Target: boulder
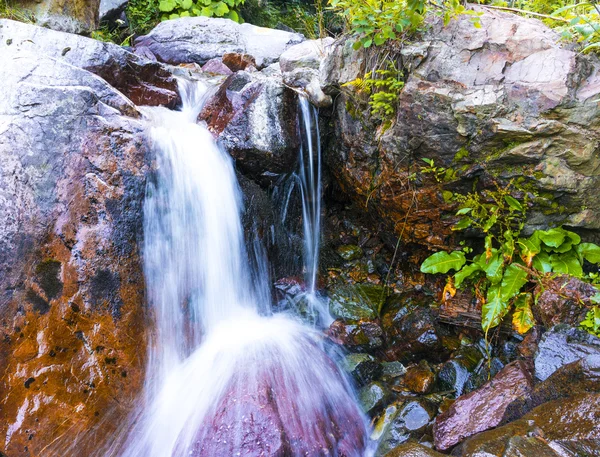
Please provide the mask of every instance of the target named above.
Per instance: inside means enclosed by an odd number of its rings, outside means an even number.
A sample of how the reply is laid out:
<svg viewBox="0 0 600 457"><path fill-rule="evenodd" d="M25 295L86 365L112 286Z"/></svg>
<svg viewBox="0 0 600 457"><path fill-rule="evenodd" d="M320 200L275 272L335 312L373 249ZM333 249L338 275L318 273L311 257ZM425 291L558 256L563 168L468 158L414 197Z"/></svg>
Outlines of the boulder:
<svg viewBox="0 0 600 457"><path fill-rule="evenodd" d="M331 52L333 48L334 39L329 37L324 39L312 40L308 40L291 47L280 56L280 65L283 76L284 83L306 95L313 105L319 107L326 107L331 106L332 102L331 96L325 94L321 88L321 69L326 58Z"/></svg>
<svg viewBox="0 0 600 457"><path fill-rule="evenodd" d="M351 376L358 385L365 385L379 376L382 371L382 367L373 356L365 353L354 353L346 356L343 361L342 365L345 372Z"/></svg>
<svg viewBox="0 0 600 457"><path fill-rule="evenodd" d="M107 43L76 35L54 31L49 29L0 18L0 53L30 53L60 60L98 75L124 94L137 105L161 105L175 107L179 100L176 80L167 68L161 64L137 56L112 43Z"/></svg>
<svg viewBox="0 0 600 457"><path fill-rule="evenodd" d="M433 431L436 449L446 450L454 446L470 436L495 427L500 424L508 405L515 400L531 392L533 385L533 380L529 368L521 360L508 365L490 381L475 391L460 397L444 412L436 418Z"/></svg>
<svg viewBox="0 0 600 457"><path fill-rule="evenodd" d="M582 330L564 325L557 325L543 335L538 347L535 357L535 377L543 382L558 369L563 366L591 355L596 356L600 356L600 338L594 336Z"/></svg>
<svg viewBox="0 0 600 457"><path fill-rule="evenodd" d="M297 100L295 94L283 85L280 74L276 68L268 68L261 72L239 71L229 76L207 102L199 115L199 120L205 122L211 132L236 161L237 168L255 181L267 184L272 183L280 174L292 172L296 163L299 140L297 125Z"/></svg>
<svg viewBox="0 0 600 457"><path fill-rule="evenodd" d="M358 284L356 285L337 285L329 291L330 300L329 305L329 309L332 316L348 321L372 320L378 316L381 302L384 297L384 291L382 286L367 284Z"/></svg>
<svg viewBox="0 0 600 457"><path fill-rule="evenodd" d="M221 57L225 54L230 53L247 54L254 57L257 67L261 69L277 61L282 53L291 46L303 41L304 37L300 34L259 27L249 24L240 24L228 19L201 17L189 17L161 22L147 35L135 39L135 47L144 47L149 49L160 61L172 64L190 63L194 62L202 65L211 59Z"/></svg>
<svg viewBox="0 0 600 457"><path fill-rule="evenodd" d="M456 17L444 28L441 19L434 20L420 37L404 47L394 60L396 67L403 70L405 84L397 99L395 115L390 118L391 125L381 126L369 116L368 100L345 87L335 99L334 112L335 135L326 147L325 160L342 190L362 207L367 206L407 240L440 247L448 244L456 218L452 194L472 191L473 187L494 189L512 180L514 187L535 196L528 218L527 230L561 224L595 230L600 229L600 195L595 191L600 184L600 160L596 150L600 137L600 108L596 100L600 94L600 63L593 57L582 56L562 42L559 35L537 20L475 6L481 14L481 28L474 28L468 15ZM328 57L322 87L328 93L371 70L365 52L351 53L349 42L340 42ZM430 159L442 170L440 176L427 171L422 158Z"/></svg>
<svg viewBox="0 0 600 457"><path fill-rule="evenodd" d="M68 1L60 0L20 0L19 7L26 11L30 11L37 24L55 30L71 33L89 33L97 29L98 21L99 8L101 0L72 0Z"/></svg>
<svg viewBox="0 0 600 457"><path fill-rule="evenodd" d="M383 346L383 333L381 328L376 322L366 321L359 321L355 323L348 323L341 319L337 319L332 323L327 331L328 337L337 344L341 345L346 349L352 351L373 351Z"/></svg>
<svg viewBox="0 0 600 457"><path fill-rule="evenodd" d="M128 2L128 0L100 0L99 11L99 22L102 23L113 21L115 19L124 12Z"/></svg>
<svg viewBox="0 0 600 457"><path fill-rule="evenodd" d="M463 457L481 457L528 456L553 457L568 455L597 455L600 451L600 421L598 421L598 412L600 408L600 394L583 394L572 397L553 401L537 407L521 419L493 430L487 431L474 436L454 451Z"/></svg>
<svg viewBox="0 0 600 457"><path fill-rule="evenodd" d="M92 73L43 54L4 51L0 74L4 92L0 100L0 287L0 373L0 440L6 454L16 457L35 455L69 455L65 448L77 439L79 455L91 455L99 440L114 435L119 420L128 414L143 384L146 334L144 306L144 281L139 251L143 221L142 208L150 159L139 112L130 100ZM7 41L6 27L13 24L2 20L2 46ZM86 439L86 432L94 429L93 439Z"/></svg>
<svg viewBox="0 0 600 457"><path fill-rule="evenodd" d="M395 448L386 454L385 453L385 457L443 457L443 455L437 452L432 449L422 445L415 442L407 442Z"/></svg>

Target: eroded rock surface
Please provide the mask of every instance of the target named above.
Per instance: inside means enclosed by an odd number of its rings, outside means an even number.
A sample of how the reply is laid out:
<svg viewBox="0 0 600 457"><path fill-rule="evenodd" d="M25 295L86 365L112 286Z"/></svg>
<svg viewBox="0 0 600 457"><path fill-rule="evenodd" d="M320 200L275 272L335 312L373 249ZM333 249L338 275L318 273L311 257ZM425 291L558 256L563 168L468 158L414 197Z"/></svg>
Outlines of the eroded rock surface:
<svg viewBox="0 0 600 457"><path fill-rule="evenodd" d="M98 24L99 7L102 0L20 0L19 7L30 11L37 23L51 29L72 33L88 33L96 29Z"/></svg>

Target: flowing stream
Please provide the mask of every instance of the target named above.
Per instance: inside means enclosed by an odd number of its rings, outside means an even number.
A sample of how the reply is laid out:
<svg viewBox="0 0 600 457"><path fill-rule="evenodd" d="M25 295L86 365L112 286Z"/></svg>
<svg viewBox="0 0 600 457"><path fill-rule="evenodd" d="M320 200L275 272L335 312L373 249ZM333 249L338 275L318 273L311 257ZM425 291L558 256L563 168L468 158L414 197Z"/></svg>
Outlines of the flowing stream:
<svg viewBox="0 0 600 457"><path fill-rule="evenodd" d="M144 257L148 296L155 322L150 347L143 406L132 424L124 445L114 453L123 457L182 457L343 455L350 457L363 455L365 444L365 424L346 379L325 350L322 335L290 316L270 313L270 303L261 303L269 294L269 282L252 280L260 276L252 273L245 246L241 222L242 200L230 157L216 145L211 134L195 121L208 91L199 83L182 82L183 108L179 113L161 108L146 108L152 124L150 134L155 146L158 169L156 179L148 186L144 212ZM309 160L300 167L302 184L310 193L303 192L306 241L308 288L315 294L318 251L320 175L320 151L309 133L301 160ZM311 122L310 106L302 101L303 123Z"/></svg>

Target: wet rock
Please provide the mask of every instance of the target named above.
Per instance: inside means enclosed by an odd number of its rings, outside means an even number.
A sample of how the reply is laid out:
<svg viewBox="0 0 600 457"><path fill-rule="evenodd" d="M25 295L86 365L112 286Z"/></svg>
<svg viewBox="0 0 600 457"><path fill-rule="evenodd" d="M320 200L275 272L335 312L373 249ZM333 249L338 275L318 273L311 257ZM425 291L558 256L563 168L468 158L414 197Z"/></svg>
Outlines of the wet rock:
<svg viewBox="0 0 600 457"><path fill-rule="evenodd" d="M600 195L595 191L600 183L600 161L594 150L599 137L600 109L594 101L600 93L600 64L594 58L583 58L562 44L559 35L537 20L482 8L481 29L472 27L467 16L459 17L445 28L437 19L418 40L403 48L395 66L403 69L406 83L397 100L398 108L390 128L375 135L378 125L368 114L367 99L362 105L341 91L334 104L335 137L329 142L324 156L340 188L359 206L367 208L408 239L432 246L448 246L455 208L444 196L444 192L471 192L476 178L480 188L486 186L493 189L495 180L510 182L538 196L528 212L528 228L563 225L600 230ZM370 71L365 53L351 53L351 40L338 42L325 65L329 72L324 85L329 91ZM434 159L436 166L447 170L441 183L419 166L422 158Z"/></svg>
<svg viewBox="0 0 600 457"><path fill-rule="evenodd" d="M408 361L423 357L433 360L439 360L443 358L445 353L432 311L429 307L428 298L415 296L410 294L404 294L390 298L385 306L381 321L387 348L386 354L390 360Z"/></svg>
<svg viewBox="0 0 600 457"><path fill-rule="evenodd" d="M403 364L397 361L391 362L382 362L382 372L383 376L393 379L404 375L407 371Z"/></svg>
<svg viewBox="0 0 600 457"><path fill-rule="evenodd" d="M426 366L417 365L407 369L407 371L403 381L405 386L414 393L423 394L430 392L433 387L436 378L434 373Z"/></svg>
<svg viewBox="0 0 600 457"><path fill-rule="evenodd" d="M443 455L427 447L417 443L413 442L407 442L395 448L383 456L386 457L443 457Z"/></svg>
<svg viewBox="0 0 600 457"><path fill-rule="evenodd" d="M594 336L582 330L563 325L557 325L543 335L541 340L538 346L538 350L535 357L535 374L536 378L542 381L546 379L559 368L565 365L590 355L600 355L600 338Z"/></svg>
<svg viewBox="0 0 600 457"><path fill-rule="evenodd" d="M411 439L417 439L421 438L431 424L435 416L436 410L435 406L426 399L415 399L402 404L395 404L388 408L386 422L381 431L375 456L380 457L385 455L395 448ZM377 423L375 426L374 435L380 434L378 429L382 424Z"/></svg>
<svg viewBox="0 0 600 457"><path fill-rule="evenodd" d="M548 328L558 324L567 324L575 326L579 324L585 317L589 308L594 304L589 299L597 294L598 290L592 285L572 276L566 275L559 275L556 277L549 278L537 285L534 294L536 298L532 307L532 310L537 321L542 323Z"/></svg>
<svg viewBox="0 0 600 457"><path fill-rule="evenodd" d="M220 86L217 92L208 100L200 114L198 119L206 123L209 129L236 161L236 166L247 176L261 183L272 183L280 174L291 172L296 162L299 139L296 123L297 113L297 101L294 93L283 85L280 74L267 69L265 71L249 73L241 71L229 76Z"/></svg>
<svg viewBox="0 0 600 457"><path fill-rule="evenodd" d="M383 344L383 333L381 328L377 323L368 321L361 321L354 323L347 323L343 320L339 319L332 323L327 332L328 337L333 341L349 350L358 351L368 351L380 348Z"/></svg>
<svg viewBox="0 0 600 457"><path fill-rule="evenodd" d="M468 440L455 451L464 457L474 457L481 456L500 457L508 455L527 456L586 455L596 455L600 450L600 421L598 421L598 412L600 408L600 394L583 394L569 398L552 401L541 405L519 420L495 429L478 434ZM510 454L506 453L508 449L515 451Z"/></svg>
<svg viewBox="0 0 600 457"><path fill-rule="evenodd" d="M222 60L223 64L225 65L233 72L241 71L246 70L250 71L256 67L256 62L253 56L247 54L233 53L227 53L223 55Z"/></svg>
<svg viewBox="0 0 600 457"><path fill-rule="evenodd" d="M202 66L202 71L208 73L229 76L233 73L229 67L224 64L220 58L212 58Z"/></svg>
<svg viewBox="0 0 600 457"><path fill-rule="evenodd" d="M379 315L380 303L384 296L382 286L367 284L361 284L359 285L339 285L330 290L330 299L329 308L332 315L339 318L350 321L369 320L375 319Z"/></svg>
<svg viewBox="0 0 600 457"><path fill-rule="evenodd" d="M437 417L433 429L436 448L442 450L446 450L457 444L466 438L482 431L495 427L501 423L504 414L509 404L516 399L531 392L533 385L533 380L529 370L525 363L518 361L508 365L489 382L477 390L458 398L449 409Z"/></svg>
<svg viewBox="0 0 600 457"><path fill-rule="evenodd" d="M504 414L503 423L507 423L520 418L537 406L547 402L576 395L588 393L600 393L600 354L586 356L584 358L566 365L559 368L543 382L536 384L531 394L522 398L518 399L511 403Z"/></svg>
<svg viewBox="0 0 600 457"><path fill-rule="evenodd" d="M20 0L19 7L32 13L37 24L55 30L71 33L89 33L97 28L99 8L101 0L72 0L67 2L59 0Z"/></svg>
<svg viewBox="0 0 600 457"><path fill-rule="evenodd" d="M138 110L129 99L94 74L46 54L3 50L0 68L3 95L0 99L0 320L0 370L3 374L0 386L0 438L5 453L15 457L34 455L69 455L61 446L70 446L77 439L77 453L88 456L97 450L99 440L114 435L120 419L129 413L133 402L142 387L146 352L146 317L144 313L144 281L138 246L141 242L144 192L151 157ZM9 31L35 30L35 41L64 34L0 21L3 47ZM89 430L94 430L93 439L85 439Z"/></svg>
<svg viewBox="0 0 600 457"><path fill-rule="evenodd" d="M383 407L388 401L391 396L390 390L381 382L371 382L360 390L358 395L359 397L359 401L364 412L367 413L374 411Z"/></svg>
<svg viewBox="0 0 600 457"><path fill-rule="evenodd" d="M59 32L10 20L0 19L0 53L31 54L54 58L91 72L106 80L109 84L120 91L137 105L164 105L174 108L179 100L176 80L164 66L156 62L152 62L126 51L119 46L71 34Z"/></svg>
<svg viewBox="0 0 600 457"><path fill-rule="evenodd" d="M496 376L506 365L497 357L493 357L489 362L482 360L476 370L468 378L463 388L463 394L471 392L477 389L484 384L490 379Z"/></svg>
<svg viewBox="0 0 600 457"><path fill-rule="evenodd" d="M329 37L322 39L305 41L301 43L291 47L280 56L280 65L284 80L287 85L296 89L304 93L313 104L318 107L326 107L331 106L332 102L331 96L325 94L321 88L321 67L324 61L333 48L334 39Z"/></svg>
<svg viewBox="0 0 600 457"><path fill-rule="evenodd" d="M117 18L120 14L124 12L128 2L128 0L100 0L99 11L99 22L102 23L110 22Z"/></svg>
<svg viewBox="0 0 600 457"><path fill-rule="evenodd" d="M363 253L362 249L358 246L354 245L342 245L337 248L338 254L346 261L350 261L358 259L362 257Z"/></svg>
<svg viewBox="0 0 600 457"><path fill-rule="evenodd" d="M438 383L441 391L454 391L457 397L463 394L465 387L470 379L472 374L479 365L483 355L480 350L473 346L462 346L452 357L452 358L443 365L438 374Z"/></svg>
<svg viewBox="0 0 600 457"><path fill-rule="evenodd" d="M239 24L231 20L225 19L202 17L191 17L161 22L147 35L135 39L135 47L147 47L160 61L172 64L190 63L194 62L202 65L211 59L223 56L228 53L246 54L254 57L258 69L263 68L277 61L282 53L288 48L304 40L302 35L278 30L262 28L249 24Z"/></svg>
<svg viewBox="0 0 600 457"><path fill-rule="evenodd" d="M345 371L352 376L358 385L364 385L378 377L381 373L381 366L372 355L361 353L356 353L354 354L350 354L345 357L342 365Z"/></svg>

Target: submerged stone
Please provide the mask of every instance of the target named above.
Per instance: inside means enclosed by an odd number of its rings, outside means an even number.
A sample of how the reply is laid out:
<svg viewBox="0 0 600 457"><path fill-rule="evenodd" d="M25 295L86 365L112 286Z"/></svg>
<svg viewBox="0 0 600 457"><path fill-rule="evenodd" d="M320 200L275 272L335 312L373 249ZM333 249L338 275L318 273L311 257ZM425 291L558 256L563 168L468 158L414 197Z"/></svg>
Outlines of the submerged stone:
<svg viewBox="0 0 600 457"><path fill-rule="evenodd" d="M349 261L355 260L361 258L363 255L363 251L359 246L355 245L343 245L337 248L338 253L344 260Z"/></svg>
<svg viewBox="0 0 600 457"><path fill-rule="evenodd" d="M364 412L369 413L382 407L389 400L391 393L389 389L381 382L371 382L359 391L359 400Z"/></svg>

